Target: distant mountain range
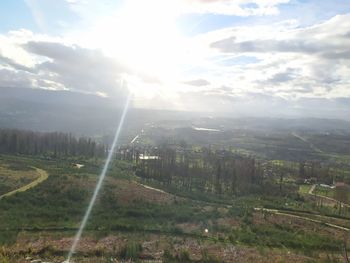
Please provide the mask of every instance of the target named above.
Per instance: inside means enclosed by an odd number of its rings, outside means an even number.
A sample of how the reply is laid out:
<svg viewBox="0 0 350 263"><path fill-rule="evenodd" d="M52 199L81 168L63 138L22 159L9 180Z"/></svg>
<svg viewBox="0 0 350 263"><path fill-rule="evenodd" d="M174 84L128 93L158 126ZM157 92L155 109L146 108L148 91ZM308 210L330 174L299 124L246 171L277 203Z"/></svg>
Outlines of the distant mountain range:
<svg viewBox="0 0 350 263"><path fill-rule="evenodd" d="M93 95L77 93L68 91L56 91L22 88L0 88L0 128L13 128L43 131L57 131L70 132L78 135L99 136L113 134L117 126L124 103ZM344 120L309 118L270 118L244 117L210 116L205 113L196 113L173 111L130 108L128 115L125 130L135 132L142 129L147 122L167 128L188 127L192 126L219 129L223 128L230 129L273 130L309 130L326 132L339 130L344 131L350 131L350 122Z"/></svg>
<svg viewBox="0 0 350 263"><path fill-rule="evenodd" d="M38 89L18 88L0 88L0 128L13 128L43 131L57 131L70 132L80 135L106 135L114 132L120 118L121 110L125 103L124 101L116 101L98 96L67 91L54 91ZM136 109L131 107L128 113L126 124L126 129L140 129L146 122L152 122L163 119L179 119L182 114L175 111L167 111Z"/></svg>

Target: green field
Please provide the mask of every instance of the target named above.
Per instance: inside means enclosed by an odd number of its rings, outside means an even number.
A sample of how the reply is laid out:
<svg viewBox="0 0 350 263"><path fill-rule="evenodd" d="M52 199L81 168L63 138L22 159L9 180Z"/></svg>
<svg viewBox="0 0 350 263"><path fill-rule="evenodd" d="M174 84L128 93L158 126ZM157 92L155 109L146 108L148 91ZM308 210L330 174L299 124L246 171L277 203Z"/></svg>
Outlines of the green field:
<svg viewBox="0 0 350 263"><path fill-rule="evenodd" d="M308 194L310 190L311 186L312 185L300 185L299 189L299 193L304 194Z"/></svg>
<svg viewBox="0 0 350 263"><path fill-rule="evenodd" d="M302 262L323 260L327 255L336 259L341 257L342 251L341 233L337 230L318 223L304 222L300 219L277 214L255 210L256 207L283 209L292 215L300 211L305 211L302 217L313 218L307 212L332 214L332 210L322 210L296 197L281 197L251 195L239 197L225 198L214 195L204 195L166 186L156 181L146 181L134 176L129 162L115 161L109 172L108 177L89 221L77 255L82 262L93 262L93 257L98 262L108 262L106 257L131 258L137 260L144 254L156 260L158 251L164 251L161 258L167 262L196 262L196 260L207 260L206 262L219 262L225 250L232 247L244 254L250 253L257 258L268 256L275 259L282 258L288 261L293 260ZM0 241L3 247L1 257L19 261L26 256L63 260L69 248L70 240L77 228L91 195L102 165L102 159L83 159L78 161L86 165L79 170L72 165L78 159L64 159L50 160L38 158L2 155L2 163L15 162L26 168L34 166L46 171L49 175L48 179L34 187L4 198L0 200ZM144 187L140 183L163 189L164 193ZM305 194L310 186L301 186L300 191ZM109 239L116 240L114 246L104 242ZM84 246L92 247L88 252ZM296 235L295 228L301 229ZM21 244L21 253L17 248ZM36 248L31 244L39 244Z"/></svg>

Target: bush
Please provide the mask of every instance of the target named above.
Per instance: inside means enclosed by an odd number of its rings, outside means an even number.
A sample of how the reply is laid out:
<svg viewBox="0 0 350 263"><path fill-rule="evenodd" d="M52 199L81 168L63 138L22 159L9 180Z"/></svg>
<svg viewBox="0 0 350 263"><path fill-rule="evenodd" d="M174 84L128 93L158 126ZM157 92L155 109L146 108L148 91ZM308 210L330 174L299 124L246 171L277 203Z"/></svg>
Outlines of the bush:
<svg viewBox="0 0 350 263"><path fill-rule="evenodd" d="M120 255L121 258L129 260L130 259L134 260L138 259L140 254L142 250L142 246L138 243L132 242L130 242L121 250Z"/></svg>

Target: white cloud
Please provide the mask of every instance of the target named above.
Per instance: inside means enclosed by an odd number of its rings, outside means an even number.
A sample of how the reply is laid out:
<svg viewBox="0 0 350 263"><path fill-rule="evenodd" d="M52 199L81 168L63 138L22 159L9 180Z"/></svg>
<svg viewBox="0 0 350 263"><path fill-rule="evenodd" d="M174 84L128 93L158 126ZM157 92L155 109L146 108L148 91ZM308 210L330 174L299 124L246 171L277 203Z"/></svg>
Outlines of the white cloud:
<svg viewBox="0 0 350 263"><path fill-rule="evenodd" d="M213 62L211 73L210 82L233 87L239 93L257 92L292 99L303 97L333 98L350 96L350 39L348 35L350 26L350 15L339 15L323 23L305 28L285 26L283 24L266 26L235 27L208 33L198 37L199 41L210 47L212 51L206 52L212 57L226 57L231 62L243 55L256 58L258 62L227 65ZM216 77L220 81L214 81Z"/></svg>
<svg viewBox="0 0 350 263"><path fill-rule="evenodd" d="M98 96L113 96L117 98L125 95L125 90L120 87L119 79L126 74L129 85L136 86L137 96L135 100L138 104L150 107L173 108L191 110L208 110L208 105L215 111L262 110L272 104L271 111L288 104L291 109L302 100L304 109L307 102L316 99L321 104L325 102L350 97L350 15L339 15L327 21L308 27L301 27L296 20L283 21L273 24L231 27L184 39L182 50L177 50L177 43L168 46L169 41L161 41L162 34L153 48L134 50L144 43L151 46L153 42L143 35L141 39L136 35L135 42L130 44L126 41L125 46L130 53L143 55L146 59L141 60L147 65L149 60L170 75L169 79L165 79L162 70L155 74L146 74L122 62L118 58L106 55L103 45L90 46L78 37L72 38L55 38L44 35L38 35L26 30L13 31L5 35L0 35L0 86L54 89L63 89L94 94ZM196 5L201 6L202 10L211 6L217 8L232 5L233 1L218 1L212 0L200 1L191 0L186 3L187 13ZM242 1L234 2L240 8L277 8L279 4L286 1ZM108 40L114 25L106 29L105 39L101 38L99 43ZM119 47L118 53L124 53L123 45L116 45L112 42L110 48ZM159 58L151 60L153 53L158 51ZM166 66L172 66L179 72L174 73ZM182 63L172 65L173 61ZM118 38L113 41L118 44Z"/></svg>
<svg viewBox="0 0 350 263"><path fill-rule="evenodd" d="M17 87L40 88L58 90L69 90L100 95L103 94L115 97L123 97L127 91L120 86L120 76L129 70L119 64L114 60L103 55L101 51L82 48L76 45L67 44L62 40L40 35L35 35L27 31L20 31L16 32L11 32L7 35L0 35L0 87Z"/></svg>
<svg viewBox="0 0 350 263"><path fill-rule="evenodd" d="M209 13L229 15L243 16L264 15L275 15L279 13L278 5L289 2L291 0L238 0L234 1L228 0L181 0L184 7L185 12L196 13Z"/></svg>

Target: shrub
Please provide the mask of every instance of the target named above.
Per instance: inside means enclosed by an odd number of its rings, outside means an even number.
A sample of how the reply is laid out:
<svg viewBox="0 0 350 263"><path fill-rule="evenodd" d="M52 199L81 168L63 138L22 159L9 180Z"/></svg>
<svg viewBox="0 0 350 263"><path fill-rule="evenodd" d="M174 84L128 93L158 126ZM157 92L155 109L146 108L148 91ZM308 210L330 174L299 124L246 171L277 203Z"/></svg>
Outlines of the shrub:
<svg viewBox="0 0 350 263"><path fill-rule="evenodd" d="M130 259L134 260L138 259L140 254L142 250L142 246L138 243L133 242L129 242L121 251L120 253L120 257L124 259Z"/></svg>

